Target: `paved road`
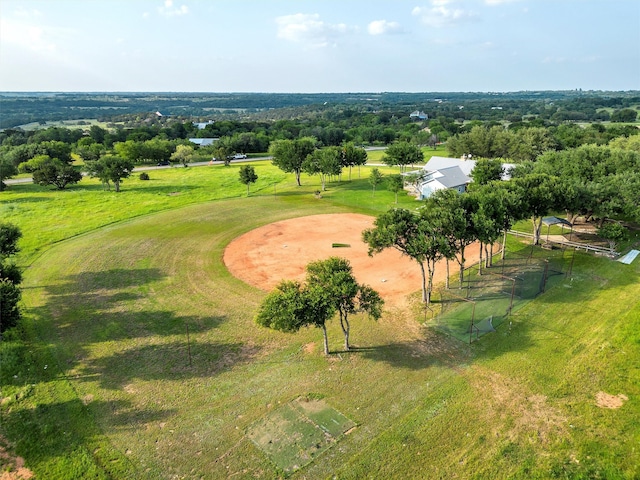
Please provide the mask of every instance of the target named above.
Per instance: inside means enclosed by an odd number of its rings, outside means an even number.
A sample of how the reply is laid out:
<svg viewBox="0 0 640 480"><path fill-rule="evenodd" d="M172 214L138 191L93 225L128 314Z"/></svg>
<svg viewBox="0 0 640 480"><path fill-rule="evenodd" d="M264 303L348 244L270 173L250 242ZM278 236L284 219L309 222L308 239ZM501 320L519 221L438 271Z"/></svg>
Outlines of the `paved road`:
<svg viewBox="0 0 640 480"><path fill-rule="evenodd" d="M181 164L173 164L175 165L163 166L145 166L135 167L133 170L134 173L144 171L157 170L173 168L183 168ZM24 184L33 182L31 177L23 177L25 178L11 179L5 179L4 183L8 185ZM255 161L268 160L273 157L257 157L255 158L236 160L230 160L231 163L241 163ZM222 165L223 161L217 161L213 162L197 162L189 163L188 166L191 167L212 165ZM83 175L87 175L84 172Z"/></svg>
<svg viewBox="0 0 640 480"><path fill-rule="evenodd" d="M165 169L172 168L181 168L181 164L174 164L176 165L164 166L147 166L135 167L133 171L134 173L144 171ZM8 185L31 183L33 179L30 177L23 177L25 178L9 179L4 180L4 183ZM262 157L234 160L230 160L230 163L245 163L247 162L269 160L273 158L270 156L266 156ZM197 162L189 163L188 166L191 167L213 165L223 165L223 161L208 162ZM387 147L367 147L364 149L368 151L383 150Z"/></svg>

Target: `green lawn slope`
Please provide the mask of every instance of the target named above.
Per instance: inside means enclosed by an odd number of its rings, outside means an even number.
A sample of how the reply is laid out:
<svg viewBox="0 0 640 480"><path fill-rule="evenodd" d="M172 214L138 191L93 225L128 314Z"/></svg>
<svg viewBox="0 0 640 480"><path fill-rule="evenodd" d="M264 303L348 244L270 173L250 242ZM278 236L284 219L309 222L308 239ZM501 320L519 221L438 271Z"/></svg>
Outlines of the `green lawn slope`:
<svg viewBox="0 0 640 480"><path fill-rule="evenodd" d="M248 437L249 428L297 397L319 398L357 425L314 460L291 474L291 478L633 478L640 476L640 361L640 261L628 266L608 259L577 253L571 275L527 305L496 331L469 345L421 326L419 313L391 308L379 322L355 316L352 329L354 352L341 352L340 327L331 321L329 333L333 355L322 356L321 331L309 328L293 335L257 328L252 319L264 293L230 276L221 260L225 246L239 234L272 221L318 213L360 212L374 215L394 206L394 195L379 188L373 196L366 168L331 184L317 199L318 179L305 177L301 188L291 178L266 163L255 165L259 179L247 198L236 167L175 168L152 173L152 181L127 180L121 193L106 192L87 180L68 191L53 192L33 186L15 186L0 195L2 218L20 225L24 234L22 262L25 267L23 328L7 336L0 345L0 431L13 455L21 456L39 479L104 478L276 478L285 474ZM400 205L416 208L415 200L400 195ZM618 409L597 405L606 399Z"/></svg>

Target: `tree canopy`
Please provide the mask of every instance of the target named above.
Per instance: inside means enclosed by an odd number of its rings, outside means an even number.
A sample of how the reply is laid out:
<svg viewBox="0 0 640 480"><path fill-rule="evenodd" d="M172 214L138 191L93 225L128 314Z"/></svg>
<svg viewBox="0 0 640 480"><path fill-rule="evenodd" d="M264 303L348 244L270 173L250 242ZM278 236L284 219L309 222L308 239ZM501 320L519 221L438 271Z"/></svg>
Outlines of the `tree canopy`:
<svg viewBox="0 0 640 480"><path fill-rule="evenodd" d="M304 163L307 158L315 149L316 139L311 137L304 137L296 140L277 140L272 143L269 148L269 153L273 158L272 163L286 173L294 173L298 186L301 186L300 177Z"/></svg>
<svg viewBox="0 0 640 480"><path fill-rule="evenodd" d="M379 319L382 313L383 301L371 287L357 284L348 260L330 256L330 259L313 262L307 265L306 283L294 281L283 281L263 299L255 318L256 322L262 326L285 332L295 332L306 326L314 326L322 329L325 356L329 352L326 324L338 311L345 342L345 349L349 350L350 346L349 341L350 327L348 316L360 311L365 312L375 319Z"/></svg>
<svg viewBox="0 0 640 480"><path fill-rule="evenodd" d="M368 313L370 317L377 320L381 317L383 302L378 293L369 286L358 284L353 274L352 268L348 260L338 257L331 257L325 260L313 262L307 265L307 283L310 288L324 293L333 309L339 313L340 325L344 335L344 347L347 352L350 348L350 324L348 319L349 315L362 311Z"/></svg>
<svg viewBox="0 0 640 480"><path fill-rule="evenodd" d="M326 181L328 177L340 175L342 171L341 152L340 147L327 147L320 149L314 150L305 160L302 167L305 172L310 175L319 175L321 182L321 190L326 191Z"/></svg>
<svg viewBox="0 0 640 480"><path fill-rule="evenodd" d="M4 190L6 187L4 180L12 177L18 173L18 169L17 168L10 159L5 156L0 155L0 192Z"/></svg>
<svg viewBox="0 0 640 480"><path fill-rule="evenodd" d="M174 153L172 153L170 157L171 161L182 163L185 168L191 160L194 154L194 148L190 145L177 145Z"/></svg>
<svg viewBox="0 0 640 480"><path fill-rule="evenodd" d="M386 164L392 167L398 165L402 173L408 165L424 162L424 155L420 147L412 143L403 141L398 141L391 144L386 150L382 160Z"/></svg>
<svg viewBox="0 0 640 480"><path fill-rule="evenodd" d="M357 147L353 142L345 142L342 147L342 166L349 168L349 178L351 181L351 171L353 167L357 166L359 167L366 164L368 155L365 149L361 147Z"/></svg>
<svg viewBox="0 0 640 480"><path fill-rule="evenodd" d="M255 171L254 167L250 165L242 165L239 170L239 179L241 183L247 186L247 196L249 196L250 190L250 184L257 182L258 176Z"/></svg>
<svg viewBox="0 0 640 480"><path fill-rule="evenodd" d="M378 216L374 222L374 227L363 231L362 236L363 240L368 246L369 256L389 248L393 248L415 261L420 268L422 279L422 299L428 306L431 299L432 281L437 261L449 255L449 245L428 210L423 209L419 215L405 209L394 208Z"/></svg>
<svg viewBox="0 0 640 480"><path fill-rule="evenodd" d="M32 160L38 160L37 166L33 167L32 174L33 182L43 186L52 185L60 190L64 189L67 185L78 183L82 178L82 174L72 166L56 158L51 158L47 156L42 156Z"/></svg>
<svg viewBox="0 0 640 480"><path fill-rule="evenodd" d="M99 160L86 163L86 169L89 175L94 178L99 178L110 190L110 182L113 182L115 191L119 192L122 181L130 176L133 171L134 166L132 161L113 155L104 155Z"/></svg>

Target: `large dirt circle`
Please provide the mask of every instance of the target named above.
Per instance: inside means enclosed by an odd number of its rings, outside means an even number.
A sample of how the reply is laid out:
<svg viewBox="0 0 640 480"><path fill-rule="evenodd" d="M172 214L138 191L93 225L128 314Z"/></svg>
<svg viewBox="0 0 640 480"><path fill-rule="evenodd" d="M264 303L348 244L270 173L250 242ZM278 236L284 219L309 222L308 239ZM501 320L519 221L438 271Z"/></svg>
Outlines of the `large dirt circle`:
<svg viewBox="0 0 640 480"><path fill-rule="evenodd" d="M304 281L305 267L310 262L336 256L348 259L353 267L354 275L359 283L365 283L377 290L388 305L401 305L408 295L421 289L421 274L417 263L392 248L370 257L367 253L368 247L362 240L362 230L373 227L374 217L357 214L322 214L280 221L257 228L234 239L224 250L223 260L229 271L236 277L251 285L266 291L272 290L282 279ZM442 262L436 267L435 282L445 281L446 265ZM477 260L478 246L471 245L466 253L469 264ZM350 246L335 248L334 243L345 244Z"/></svg>

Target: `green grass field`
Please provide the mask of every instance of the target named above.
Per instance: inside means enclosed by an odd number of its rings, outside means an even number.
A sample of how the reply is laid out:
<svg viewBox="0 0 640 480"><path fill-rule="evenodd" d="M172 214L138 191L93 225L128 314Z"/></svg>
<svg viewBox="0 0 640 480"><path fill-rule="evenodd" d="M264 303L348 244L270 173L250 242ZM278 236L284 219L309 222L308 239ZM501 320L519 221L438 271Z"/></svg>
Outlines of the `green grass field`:
<svg viewBox="0 0 640 480"><path fill-rule="evenodd" d="M255 165L259 178L247 198L245 186L238 182L238 167L175 168L151 173L151 181L126 180L121 193L103 192L97 183L86 180L68 191L57 192L30 185L13 186L0 195L1 220L17 223L25 234L20 262L26 267L23 297L24 327L0 343L0 435L40 479L100 478L275 478L289 474L293 478L636 478L640 475L640 281L640 261L628 266L603 258L577 253L572 276L519 309L507 325L469 345L420 324L421 314L392 309L376 324L355 315L351 331L354 351L322 356L321 332L315 328L288 335L256 327L252 318L264 293L230 276L221 259L225 247L237 235L273 221L318 213L360 212L375 215L394 205L394 194L379 189L372 195L367 169L329 184L321 199L314 197L320 180L303 176L303 188L267 162ZM358 426L299 470L287 472L249 437L251 428L300 397L318 398ZM619 408L603 408L595 402L601 392L627 399ZM330 350L341 352L339 324L329 324ZM398 205L415 208L415 200L401 194Z"/></svg>

